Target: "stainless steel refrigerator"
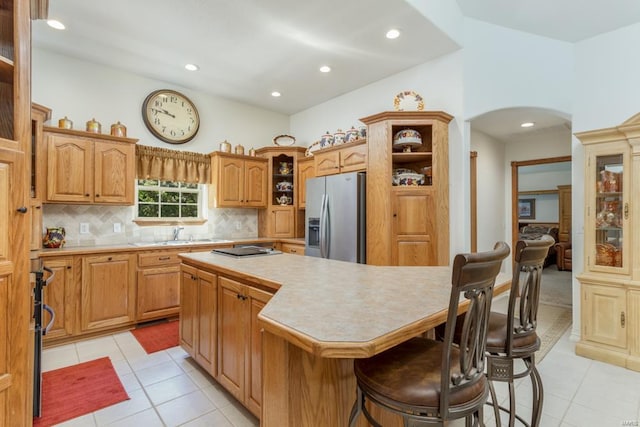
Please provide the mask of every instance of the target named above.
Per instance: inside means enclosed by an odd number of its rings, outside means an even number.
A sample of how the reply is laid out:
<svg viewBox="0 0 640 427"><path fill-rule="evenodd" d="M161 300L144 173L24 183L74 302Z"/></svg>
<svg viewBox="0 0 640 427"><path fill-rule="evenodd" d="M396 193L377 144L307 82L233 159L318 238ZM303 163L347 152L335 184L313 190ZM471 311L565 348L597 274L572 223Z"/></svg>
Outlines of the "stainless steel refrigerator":
<svg viewBox="0 0 640 427"><path fill-rule="evenodd" d="M348 173L308 179L306 183L305 236L305 255L327 258L366 264L366 176L364 172Z"/></svg>

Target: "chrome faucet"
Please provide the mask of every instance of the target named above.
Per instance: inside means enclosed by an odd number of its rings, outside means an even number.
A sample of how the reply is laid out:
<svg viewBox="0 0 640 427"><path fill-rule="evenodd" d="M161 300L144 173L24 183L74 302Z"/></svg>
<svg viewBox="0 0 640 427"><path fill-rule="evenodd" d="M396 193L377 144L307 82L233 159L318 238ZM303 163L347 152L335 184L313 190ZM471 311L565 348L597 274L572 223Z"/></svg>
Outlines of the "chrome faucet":
<svg viewBox="0 0 640 427"><path fill-rule="evenodd" d="M184 227L178 227L178 226L174 228L173 233L173 240L176 241L177 241L179 237L180 231L184 229Z"/></svg>

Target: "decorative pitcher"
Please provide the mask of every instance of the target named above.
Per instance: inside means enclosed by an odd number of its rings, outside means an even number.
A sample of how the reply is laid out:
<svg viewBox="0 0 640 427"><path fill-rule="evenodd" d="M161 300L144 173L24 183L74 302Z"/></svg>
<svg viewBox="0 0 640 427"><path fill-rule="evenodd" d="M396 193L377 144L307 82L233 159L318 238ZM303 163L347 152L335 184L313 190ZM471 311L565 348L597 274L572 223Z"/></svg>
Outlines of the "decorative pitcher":
<svg viewBox="0 0 640 427"><path fill-rule="evenodd" d="M43 246L46 248L61 248L65 243L65 237L66 233L64 227L46 227L46 233L43 239Z"/></svg>

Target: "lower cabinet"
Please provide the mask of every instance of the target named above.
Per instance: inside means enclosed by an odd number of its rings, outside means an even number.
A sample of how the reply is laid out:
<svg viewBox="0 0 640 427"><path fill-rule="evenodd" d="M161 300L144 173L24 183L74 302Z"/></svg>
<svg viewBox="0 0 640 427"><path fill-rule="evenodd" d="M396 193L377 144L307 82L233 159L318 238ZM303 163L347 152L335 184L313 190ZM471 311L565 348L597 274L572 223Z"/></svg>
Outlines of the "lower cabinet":
<svg viewBox="0 0 640 427"><path fill-rule="evenodd" d="M192 267L183 265L181 270L180 291L180 342L183 349L212 376L216 377L216 369L217 303L217 275Z"/></svg>
<svg viewBox="0 0 640 427"><path fill-rule="evenodd" d="M429 214L435 210L435 203L431 192L422 190L395 190L392 197L393 211L392 235L393 240L392 253L392 264L399 266L415 266L438 265L437 252L437 245L433 220Z"/></svg>
<svg viewBox="0 0 640 427"><path fill-rule="evenodd" d="M80 329L84 332L109 328L135 322L136 303L135 298L136 294L135 283L135 255L126 253L124 254L113 254L82 257L82 273L80 302L81 306L80 320L81 319Z"/></svg>
<svg viewBox="0 0 640 427"><path fill-rule="evenodd" d="M608 283L595 277L585 276L579 276L578 279L581 283L581 341L576 344L576 354L635 370L640 372L640 288L623 284Z"/></svg>
<svg viewBox="0 0 640 427"><path fill-rule="evenodd" d="M163 318L178 315L180 308L180 261L178 257L178 251L162 252L143 253L138 255L137 288L137 300L136 321L146 321L158 318Z"/></svg>
<svg viewBox="0 0 640 427"><path fill-rule="evenodd" d="M220 276L218 294L219 325L218 330L218 363L217 380L255 415L259 417L262 399L261 380L261 356L262 352L261 331L257 322L257 315L271 297L271 293L260 290L229 278Z"/></svg>
<svg viewBox="0 0 640 427"><path fill-rule="evenodd" d="M44 261L43 265L53 271L54 277L43 290L43 296L45 304L51 307L55 314L55 319L47 333L43 338L44 342L56 339L72 336L74 332L75 321L74 316L75 312L74 283L73 257L61 257L59 258L49 258ZM43 322L45 327L50 320L50 315L45 312ZM49 273L45 273L45 278L49 277Z"/></svg>

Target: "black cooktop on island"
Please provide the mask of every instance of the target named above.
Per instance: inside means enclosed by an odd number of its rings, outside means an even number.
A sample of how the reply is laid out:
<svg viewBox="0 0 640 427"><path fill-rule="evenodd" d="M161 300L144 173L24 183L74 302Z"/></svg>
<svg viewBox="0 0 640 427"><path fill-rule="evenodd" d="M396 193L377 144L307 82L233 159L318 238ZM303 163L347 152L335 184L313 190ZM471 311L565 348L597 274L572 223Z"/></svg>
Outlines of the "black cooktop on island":
<svg viewBox="0 0 640 427"><path fill-rule="evenodd" d="M217 249L213 249L211 253L237 257L245 257L266 255L270 255L281 254L281 251L270 248L261 247L257 246L242 246L244 247L225 248Z"/></svg>

